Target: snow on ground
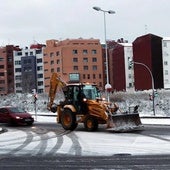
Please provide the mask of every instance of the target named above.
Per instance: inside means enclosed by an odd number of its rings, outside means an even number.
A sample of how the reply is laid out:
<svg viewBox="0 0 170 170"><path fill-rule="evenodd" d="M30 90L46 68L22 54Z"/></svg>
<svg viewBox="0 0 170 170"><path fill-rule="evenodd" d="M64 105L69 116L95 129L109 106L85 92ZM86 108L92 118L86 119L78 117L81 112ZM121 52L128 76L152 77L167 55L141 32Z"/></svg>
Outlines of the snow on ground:
<svg viewBox="0 0 170 170"><path fill-rule="evenodd" d="M78 154L83 155L110 155L126 153L129 154L158 154L165 153L170 154L169 145L170 136L162 136L166 139L161 141L161 137L153 136L145 136L136 134L128 133L123 134L115 133L108 133L102 132L98 133L94 133L82 131L74 131L75 136L74 140L68 135L63 135L63 143L61 147L56 153L73 154L77 153L77 151L72 151L74 145L72 141L76 140L80 146ZM152 109L153 107L153 103L149 98L150 91L137 92L129 93L121 92L115 93L109 97L112 99L110 100L118 103L121 109L125 111L129 109L130 106L139 105L139 113L143 124L149 124L170 125L170 91L161 90L158 91L158 95L155 99L155 105L156 115L153 115ZM46 107L48 100L48 96L44 94L38 96L35 113L35 105L31 94L15 94L7 96L2 96L0 99L0 106L9 105L13 105L18 106L23 108L33 115L35 122L49 122L56 123L56 114L47 111ZM0 134L2 142L0 146L0 153L5 152L7 150L2 148L8 146L7 151L11 149L15 149L16 146L12 144L8 145L4 144L3 146L3 141L8 141L8 137L16 133L15 137L22 135L24 140L26 135L24 131L20 132L14 131L12 129L6 133ZM47 136L54 136L53 138L49 138L48 143L46 150L47 153L51 151L53 145L55 145L58 139L55 138L54 132L49 132ZM23 148L22 153L27 153L29 149L30 153L33 149L38 151L39 142L32 142L29 147ZM57 96L57 99L61 99L61 96ZM0 126L0 130L2 129Z"/></svg>
<svg viewBox="0 0 170 170"><path fill-rule="evenodd" d="M112 133L104 131L96 132L89 132L76 130L71 134L62 135L62 139L57 138L55 132L47 132L44 136L48 137L48 142L44 141L44 145L47 144L43 151L43 154L47 154L55 150L56 145L62 140L61 147L53 154L65 154L87 156L110 156L118 154L144 155L147 154L170 154L169 146L170 147L169 141L170 136L147 136L134 133ZM0 154L7 154L16 148L20 147L20 145L24 144L26 138L28 134L24 131L14 129L10 129L7 133L0 134L1 138L0 139ZM24 147L19 151L14 154L19 155L26 154L30 153L34 155L38 154L40 151L41 141L41 137L36 135L32 131L33 137L32 142L26 147ZM46 117L47 113L42 113L42 112L35 114L33 111L32 114L35 119L35 127L37 122L48 122L55 123L56 119L53 114L51 116L47 116ZM153 124L154 121L157 124L169 124L168 119L158 119L157 122L151 118L149 119L142 118L142 123ZM17 144L16 140L19 138L20 140Z"/></svg>

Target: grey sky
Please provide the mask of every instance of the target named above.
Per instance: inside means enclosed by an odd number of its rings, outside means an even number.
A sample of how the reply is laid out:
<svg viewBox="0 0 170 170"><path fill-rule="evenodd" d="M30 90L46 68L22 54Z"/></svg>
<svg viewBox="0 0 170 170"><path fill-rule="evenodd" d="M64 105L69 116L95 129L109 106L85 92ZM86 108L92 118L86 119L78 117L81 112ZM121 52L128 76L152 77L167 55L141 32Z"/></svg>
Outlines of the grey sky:
<svg viewBox="0 0 170 170"><path fill-rule="evenodd" d="M107 35L107 39L112 39L116 40L122 37L132 43L137 37L145 34L146 33L152 33L159 36L166 37L170 37L170 24L169 20L170 16L170 0L26 0L0 0L0 45L3 46L9 44L20 45L21 47L28 46L34 42L34 40L40 43L44 43L48 39L57 39L62 40L68 38L96 38L104 42L104 31L103 14L102 12L98 12L92 9L93 6L98 6L106 10L114 10L117 14L106 15Z"/></svg>

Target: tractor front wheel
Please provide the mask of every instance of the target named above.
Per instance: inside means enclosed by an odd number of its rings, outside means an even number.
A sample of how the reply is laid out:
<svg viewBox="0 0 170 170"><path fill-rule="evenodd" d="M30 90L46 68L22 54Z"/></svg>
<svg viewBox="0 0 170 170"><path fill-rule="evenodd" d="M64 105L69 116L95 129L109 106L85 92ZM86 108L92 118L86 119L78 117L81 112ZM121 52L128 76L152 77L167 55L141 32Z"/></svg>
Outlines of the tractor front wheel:
<svg viewBox="0 0 170 170"><path fill-rule="evenodd" d="M67 130L74 130L77 126L78 124L76 122L76 117L74 113L70 110L68 109L64 109L63 113L61 115L61 123L64 129Z"/></svg>
<svg viewBox="0 0 170 170"><path fill-rule="evenodd" d="M91 116L87 116L87 117L84 122L84 126L87 131L96 131L98 128L98 121L95 117Z"/></svg>

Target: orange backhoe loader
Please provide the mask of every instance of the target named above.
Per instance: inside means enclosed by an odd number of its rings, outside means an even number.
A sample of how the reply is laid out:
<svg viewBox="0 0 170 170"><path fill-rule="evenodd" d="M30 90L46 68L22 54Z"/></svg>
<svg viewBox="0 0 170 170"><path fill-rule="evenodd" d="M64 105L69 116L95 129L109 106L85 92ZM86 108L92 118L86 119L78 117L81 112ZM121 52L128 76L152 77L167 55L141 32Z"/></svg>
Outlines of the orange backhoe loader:
<svg viewBox="0 0 170 170"><path fill-rule="evenodd" d="M87 131L94 131L98 129L98 124L106 124L107 131L108 130L122 132L124 132L141 129L142 125L139 115L139 113L134 112L130 113L124 112L118 112L119 108L117 104L109 102L101 98L101 94L96 85L87 83L83 83L67 84L62 81L57 73L53 73L51 77L49 95L49 100L50 100L48 104L47 109L53 112L57 112L57 122L60 123L65 130L74 130L79 123L84 123L84 126ZM56 105L54 101L57 89L59 87L63 89L65 100Z"/></svg>

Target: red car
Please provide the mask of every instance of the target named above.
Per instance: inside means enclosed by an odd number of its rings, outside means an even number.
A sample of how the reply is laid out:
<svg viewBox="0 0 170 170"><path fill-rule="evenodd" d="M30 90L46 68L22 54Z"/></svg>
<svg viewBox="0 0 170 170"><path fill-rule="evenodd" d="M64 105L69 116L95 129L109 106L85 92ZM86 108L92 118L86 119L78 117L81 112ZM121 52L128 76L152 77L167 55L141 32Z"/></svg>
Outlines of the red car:
<svg viewBox="0 0 170 170"><path fill-rule="evenodd" d="M31 114L28 113L22 109L18 107L8 106L4 106L6 107L1 107L0 110L0 123L8 123L14 125L32 125L34 121L34 119L31 115Z"/></svg>

